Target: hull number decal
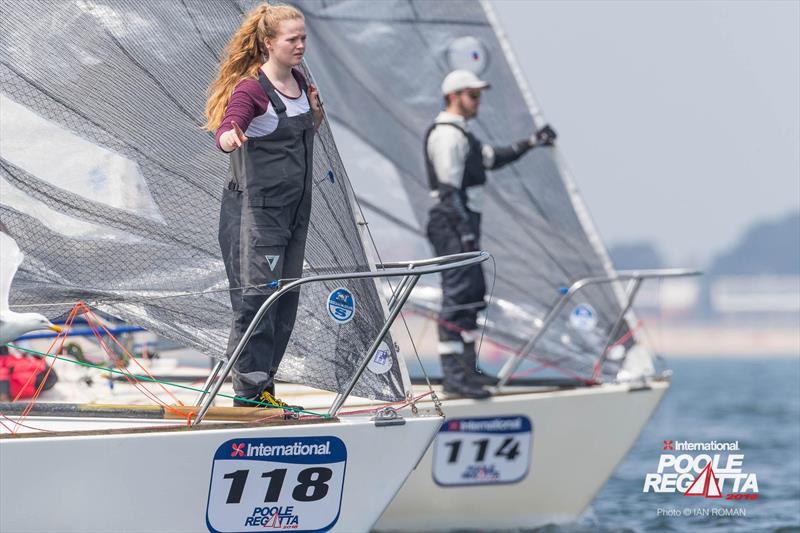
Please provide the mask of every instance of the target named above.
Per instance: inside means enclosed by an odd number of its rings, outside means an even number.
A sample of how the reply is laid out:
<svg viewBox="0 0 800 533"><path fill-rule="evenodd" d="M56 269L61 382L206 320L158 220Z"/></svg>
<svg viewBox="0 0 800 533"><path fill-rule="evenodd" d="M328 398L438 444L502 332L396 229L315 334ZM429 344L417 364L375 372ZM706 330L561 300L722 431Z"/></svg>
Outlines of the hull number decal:
<svg viewBox="0 0 800 533"><path fill-rule="evenodd" d="M338 520L341 504L347 455L346 446L338 437L322 437L274 438L245 438L226 441L218 448L213 461L206 516L208 530L215 533L234 533L255 531L288 530L299 532L310 532L330 529Z"/></svg>
<svg viewBox="0 0 800 533"><path fill-rule="evenodd" d="M443 424L435 440L432 473L435 482L441 486L459 486L516 483L525 478L529 472L532 441L532 424L526 416L508 416L506 417L447 419Z"/></svg>

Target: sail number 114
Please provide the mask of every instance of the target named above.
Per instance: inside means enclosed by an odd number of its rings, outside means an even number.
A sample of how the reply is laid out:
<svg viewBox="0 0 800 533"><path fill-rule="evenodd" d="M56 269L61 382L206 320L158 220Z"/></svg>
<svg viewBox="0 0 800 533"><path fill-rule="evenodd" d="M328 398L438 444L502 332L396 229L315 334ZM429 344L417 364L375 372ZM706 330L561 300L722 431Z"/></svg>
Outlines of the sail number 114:
<svg viewBox="0 0 800 533"><path fill-rule="evenodd" d="M443 487L454 486L499 484L520 482L527 476L530 466L533 437L533 426L529 418L523 415L462 418L447 419L442 425L433 446L432 475L436 484Z"/></svg>
<svg viewBox="0 0 800 533"><path fill-rule="evenodd" d="M508 460L513 461L519 454L519 442L513 437L507 437L502 442L493 455L495 457L504 457ZM474 462L485 462L488 447L491 439L485 438L470 442L475 448L475 453ZM446 442L445 446L449 448L448 463L454 463L458 461L459 455L462 445L463 440L453 440L455 441Z"/></svg>

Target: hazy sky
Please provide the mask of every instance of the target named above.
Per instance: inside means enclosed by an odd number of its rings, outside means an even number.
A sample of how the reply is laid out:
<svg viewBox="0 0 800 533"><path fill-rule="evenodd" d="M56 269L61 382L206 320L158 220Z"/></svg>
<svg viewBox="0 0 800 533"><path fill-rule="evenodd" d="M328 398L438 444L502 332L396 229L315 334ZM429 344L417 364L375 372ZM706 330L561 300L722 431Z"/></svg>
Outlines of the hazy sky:
<svg viewBox="0 0 800 533"><path fill-rule="evenodd" d="M701 267L714 253L731 246L750 222L766 217L776 217L800 206L800 2L792 0L765 2L729 1L699 2L677 1L554 1L496 0L493 4L540 106L560 135L560 146L606 243L636 240L653 240L669 262Z"/></svg>

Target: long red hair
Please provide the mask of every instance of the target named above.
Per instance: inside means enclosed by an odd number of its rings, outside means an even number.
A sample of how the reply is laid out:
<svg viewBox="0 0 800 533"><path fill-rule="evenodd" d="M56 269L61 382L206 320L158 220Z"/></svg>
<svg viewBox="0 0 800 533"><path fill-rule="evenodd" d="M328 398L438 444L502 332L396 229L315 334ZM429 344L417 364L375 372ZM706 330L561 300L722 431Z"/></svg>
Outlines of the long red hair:
<svg viewBox="0 0 800 533"><path fill-rule="evenodd" d="M247 78L257 78L258 69L268 58L268 52L265 46L266 40L276 38L280 22L285 20L304 19L302 12L295 7L283 4L271 4L264 3L247 14L245 19L231 39L224 52L224 58L220 65L218 78L208 88L208 98L205 110L206 123L203 127L209 131L215 131L222 122L226 108L235 87L240 80Z"/></svg>

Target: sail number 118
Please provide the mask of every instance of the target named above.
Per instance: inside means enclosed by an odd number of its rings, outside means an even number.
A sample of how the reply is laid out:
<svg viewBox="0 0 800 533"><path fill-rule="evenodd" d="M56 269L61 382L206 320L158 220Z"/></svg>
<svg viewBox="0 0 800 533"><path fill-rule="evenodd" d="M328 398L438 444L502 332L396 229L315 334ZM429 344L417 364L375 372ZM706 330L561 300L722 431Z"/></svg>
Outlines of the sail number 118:
<svg viewBox="0 0 800 533"><path fill-rule="evenodd" d="M322 499L327 495L329 488L327 482L331 479L333 474L331 469L324 467L312 467L301 470L298 474L296 481L297 483L292 491L292 498L299 502L312 502ZM270 503L279 501L288 469L281 468L261 473L261 478L269 478L263 502ZM242 469L224 475L223 478L232 480L225 504L240 504L250 470Z"/></svg>

